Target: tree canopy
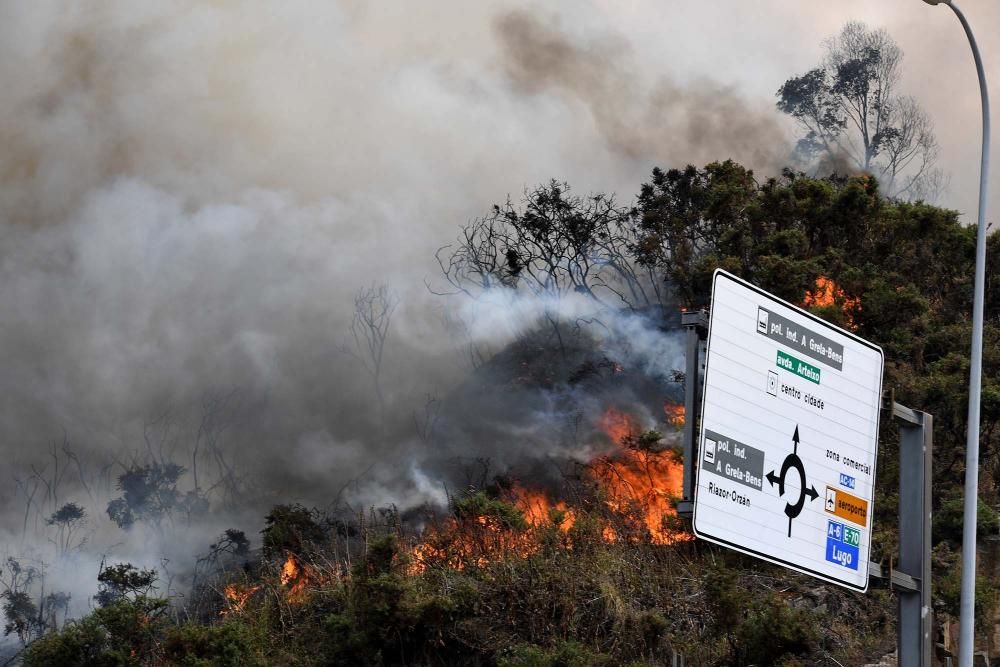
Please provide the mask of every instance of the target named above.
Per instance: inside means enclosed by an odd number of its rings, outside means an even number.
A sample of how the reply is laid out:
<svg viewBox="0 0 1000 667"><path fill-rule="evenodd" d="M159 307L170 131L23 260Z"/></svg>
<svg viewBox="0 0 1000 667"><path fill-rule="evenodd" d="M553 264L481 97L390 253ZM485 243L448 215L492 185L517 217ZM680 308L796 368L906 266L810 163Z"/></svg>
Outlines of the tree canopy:
<svg viewBox="0 0 1000 667"><path fill-rule="evenodd" d="M816 160L825 171L863 171L879 176L885 195L908 199L933 199L942 184L942 173L933 167L939 152L931 121L915 99L899 92L903 52L885 29L871 29L861 22L853 21L846 24L840 33L825 42L825 57L822 63L804 74L790 78L777 91L777 108L795 119L804 133L797 145L798 153L809 160Z"/></svg>
<svg viewBox="0 0 1000 667"><path fill-rule="evenodd" d="M664 281L685 308L708 306L712 271L722 267L882 346L886 354L885 388L894 390L899 401L935 415L934 503L939 508L959 495L963 473L976 228L961 225L957 212L922 203L892 201L880 196L878 180L869 176L818 179L790 172L758 183L751 172L728 160L697 169L654 170L651 181L642 186L637 213L640 239L636 261L658 266ZM997 507L1000 475L1000 281L996 277L1000 232L989 235L990 279L986 303L982 416L981 489L989 504ZM894 526L897 451L892 428L883 431L878 484L882 525ZM832 280L834 304L818 305L810 297L820 278Z"/></svg>
<svg viewBox="0 0 1000 667"><path fill-rule="evenodd" d="M474 296L492 288L561 294L574 291L592 298L597 307L614 308L673 303L685 309L708 307L712 272L721 267L880 345L886 352L885 388L894 389L900 401L935 415L935 504L946 503L957 495L963 467L975 230L960 223L957 211L882 196L879 180L872 175L812 177L789 170L760 182L751 171L729 160L696 167L653 171L632 208L612 206L610 197L596 193L583 198L568 197L568 185L552 182L527 193L520 209L510 201L463 229L459 244L442 250L438 256L446 276L460 292ZM987 290L982 421L983 492L996 507L1000 473L1000 283L996 273L1000 233L990 235L990 283ZM896 490L896 448L889 428L880 460L879 492L891 502ZM894 502L880 503L886 525L894 525ZM605 286L627 286L620 300L600 298L618 293ZM820 288L828 290L833 301L814 298Z"/></svg>
<svg viewBox="0 0 1000 667"><path fill-rule="evenodd" d="M525 192L519 206L510 198L502 205L494 205L490 213L462 227L457 242L439 249L437 258L444 277L454 292L476 297L493 288L513 288L548 299L557 299L569 293L581 294L598 304L635 307L658 302L657 283L647 278L629 256L631 209L617 205L613 196L599 193L582 196L572 195L570 185L553 180Z"/></svg>

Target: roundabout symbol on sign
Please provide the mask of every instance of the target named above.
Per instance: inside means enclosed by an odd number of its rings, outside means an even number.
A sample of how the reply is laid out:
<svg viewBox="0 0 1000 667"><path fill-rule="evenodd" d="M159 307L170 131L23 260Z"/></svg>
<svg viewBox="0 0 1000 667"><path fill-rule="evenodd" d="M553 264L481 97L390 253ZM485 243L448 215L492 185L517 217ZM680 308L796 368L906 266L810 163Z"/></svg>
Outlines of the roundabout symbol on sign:
<svg viewBox="0 0 1000 667"><path fill-rule="evenodd" d="M786 501L785 513L789 519L788 536L791 538L792 522L802 511L807 495L811 501L816 499L819 495L813 484L806 488L806 476L802 460L797 454L797 446L800 440L798 426L797 424L793 436L793 452L784 459L779 476L773 470L768 473L766 477L771 486L778 486L779 496L784 496L786 476L793 469L798 473L799 483L799 495L795 502Z"/></svg>

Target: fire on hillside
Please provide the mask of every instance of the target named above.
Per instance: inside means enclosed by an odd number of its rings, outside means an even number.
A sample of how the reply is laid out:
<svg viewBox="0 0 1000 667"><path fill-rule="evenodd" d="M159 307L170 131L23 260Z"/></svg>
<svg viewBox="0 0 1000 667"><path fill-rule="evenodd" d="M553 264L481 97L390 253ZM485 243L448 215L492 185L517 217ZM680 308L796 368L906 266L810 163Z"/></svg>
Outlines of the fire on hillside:
<svg viewBox="0 0 1000 667"><path fill-rule="evenodd" d="M597 420L603 435L614 444L614 451L597 457L585 465L586 477L595 487L606 517L599 528L604 540L610 542L648 540L651 544L664 545L692 538L677 523L673 500L681 491L682 463L671 448L662 448L661 434L654 431L640 431L634 416L611 406ZM555 529L562 535L566 548L573 549L572 532L583 509L566 500L552 498L548 492L513 483L503 497L518 513L512 516L493 514L488 507L482 515L460 518L452 517L426 531L422 541L412 549L410 571L416 573L438 565L460 570L469 565L484 566L493 560L515 555L526 557L537 551L544 531ZM683 405L666 404L667 424L676 428L684 423Z"/></svg>
<svg viewBox="0 0 1000 667"><path fill-rule="evenodd" d="M640 427L640 418L616 407L608 407L596 420L595 439L604 453L580 464L580 479L587 491L581 494L567 493L565 498L555 498L553 491L520 482L509 482L498 492L472 494L469 502L456 501L450 515L427 526L416 543L409 546L406 572L413 577L434 568L454 569L481 568L508 558L526 558L540 551L545 540L556 539L561 548L574 550L574 540L582 539L580 530L588 530L595 540L608 543L666 545L693 539L678 523L672 499L680 492L683 465L675 450L663 442L676 434L684 422L684 406L668 402L664 406L661 421L668 433ZM287 604L298 605L307 600L311 592L344 577L349 570L344 564L316 566L303 556L286 551L275 573L274 590ZM221 591L224 604L220 616L240 615L246 611L249 601L263 591L263 584L230 583Z"/></svg>
<svg viewBox="0 0 1000 667"><path fill-rule="evenodd" d="M631 410L610 404L595 420L595 444L603 453L581 464L580 479L590 492L557 494L549 487L533 485L524 480L510 481L488 493L482 492L456 501L451 514L426 526L417 542L408 548L407 574L417 575L434 568L460 570L484 567L507 558L527 558L541 550L544 540L557 539L564 549L573 550L578 531L590 529L599 541L615 544L669 545L694 539L678 519L674 503L681 491L683 464L676 449L664 445L664 434L652 429ZM279 578L285 599L292 604L303 602L310 590L330 579L324 573L289 552L280 568ZM840 306L851 329L856 327L853 316L861 311L860 299L848 296L834 281L822 275L815 281L815 289L804 293L802 306ZM686 425L685 405L667 400L663 405L659 425L674 436ZM260 586L230 585L223 591L229 607L222 614L240 613Z"/></svg>
<svg viewBox="0 0 1000 667"><path fill-rule="evenodd" d="M844 315L846 327L854 331L858 328L854 316L862 311L860 298L847 296L844 290L833 280L825 276L817 276L815 283L815 289L806 292L803 299L803 306L807 308L812 306L821 307L835 306L839 304Z"/></svg>

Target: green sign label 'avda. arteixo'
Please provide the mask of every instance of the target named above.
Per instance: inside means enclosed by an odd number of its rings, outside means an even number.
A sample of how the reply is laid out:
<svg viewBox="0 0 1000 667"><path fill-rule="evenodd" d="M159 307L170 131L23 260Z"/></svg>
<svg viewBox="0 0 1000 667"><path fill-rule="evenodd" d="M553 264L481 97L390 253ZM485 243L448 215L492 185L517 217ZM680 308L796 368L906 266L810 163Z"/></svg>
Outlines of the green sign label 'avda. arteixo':
<svg viewBox="0 0 1000 667"><path fill-rule="evenodd" d="M800 360L793 356L778 350L776 365L816 384L820 384L821 370L822 369Z"/></svg>

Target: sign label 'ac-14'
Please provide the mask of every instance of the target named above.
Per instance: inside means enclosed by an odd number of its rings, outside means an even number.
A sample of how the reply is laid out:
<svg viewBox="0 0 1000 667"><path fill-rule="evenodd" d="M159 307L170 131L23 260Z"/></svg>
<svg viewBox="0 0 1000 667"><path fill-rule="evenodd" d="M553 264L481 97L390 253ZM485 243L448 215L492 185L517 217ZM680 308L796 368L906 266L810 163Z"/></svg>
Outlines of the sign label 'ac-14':
<svg viewBox="0 0 1000 667"><path fill-rule="evenodd" d="M882 349L721 270L714 275L699 446L698 474L693 525L697 536L856 590L867 589L883 360Z"/></svg>

